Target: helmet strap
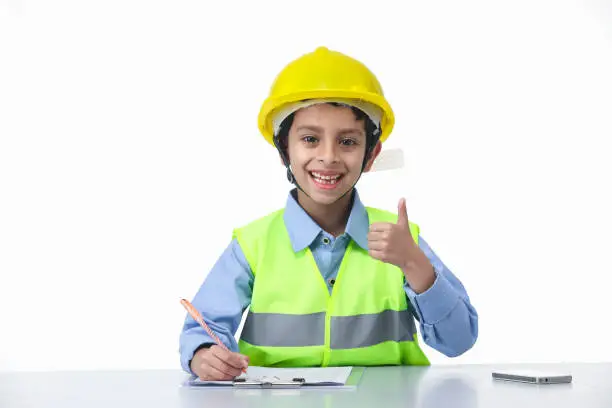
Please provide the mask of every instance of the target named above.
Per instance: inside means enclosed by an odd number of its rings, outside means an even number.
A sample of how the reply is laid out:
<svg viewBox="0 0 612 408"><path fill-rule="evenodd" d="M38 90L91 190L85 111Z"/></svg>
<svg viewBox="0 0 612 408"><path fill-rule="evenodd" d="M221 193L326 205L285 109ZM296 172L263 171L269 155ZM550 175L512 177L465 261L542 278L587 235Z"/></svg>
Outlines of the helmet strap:
<svg viewBox="0 0 612 408"><path fill-rule="evenodd" d="M289 182L293 184L307 196L311 198L299 185L292 171L290 166L290 162L287 154L285 150L282 146L279 136L279 134L275 134L273 139L275 147L276 147L281 157L286 168L286 175Z"/></svg>

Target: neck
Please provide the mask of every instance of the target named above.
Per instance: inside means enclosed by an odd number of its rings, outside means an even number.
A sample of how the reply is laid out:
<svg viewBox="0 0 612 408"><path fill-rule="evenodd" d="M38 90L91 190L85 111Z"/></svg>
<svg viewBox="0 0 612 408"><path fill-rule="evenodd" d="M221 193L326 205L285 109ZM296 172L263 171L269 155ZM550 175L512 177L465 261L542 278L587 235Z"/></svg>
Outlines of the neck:
<svg viewBox="0 0 612 408"><path fill-rule="evenodd" d="M314 221L324 230L335 237L343 234L347 225L353 195L353 191L346 194L340 199L331 204L321 204L314 201L298 188L297 190L297 199L299 204Z"/></svg>

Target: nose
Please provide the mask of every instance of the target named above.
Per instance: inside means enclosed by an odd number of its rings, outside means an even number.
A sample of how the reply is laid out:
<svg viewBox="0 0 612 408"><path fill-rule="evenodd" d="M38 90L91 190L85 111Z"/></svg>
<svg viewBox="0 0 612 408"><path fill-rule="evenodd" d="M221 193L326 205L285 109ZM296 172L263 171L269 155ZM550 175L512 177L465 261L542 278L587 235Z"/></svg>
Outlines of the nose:
<svg viewBox="0 0 612 408"><path fill-rule="evenodd" d="M317 153L319 162L320 162L326 165L337 163L339 161L338 158L337 144L332 140L327 139L324 143L320 143L319 147L319 151Z"/></svg>

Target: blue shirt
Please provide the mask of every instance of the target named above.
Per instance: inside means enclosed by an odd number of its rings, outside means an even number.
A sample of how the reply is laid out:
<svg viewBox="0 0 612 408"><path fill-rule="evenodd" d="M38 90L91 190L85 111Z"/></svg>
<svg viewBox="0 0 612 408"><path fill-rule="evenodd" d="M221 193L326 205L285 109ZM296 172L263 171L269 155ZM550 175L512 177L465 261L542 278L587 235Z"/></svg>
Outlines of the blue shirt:
<svg viewBox="0 0 612 408"><path fill-rule="evenodd" d="M406 283L404 288L420 326L422 338L426 344L449 357L458 356L472 347L478 337L478 316L462 284L436 255L423 238L419 236L419 246L433 266L436 275L434 283L427 291L417 295ZM251 299L254 276L238 242L234 238L217 261L192 300L194 307L200 311L207 324L230 350L239 352L235 335ZM368 214L355 189L353 203L344 234L336 238L320 228L302 208L293 195L294 190L287 198L284 219L294 252L310 247L319 269L327 283L330 291L346 248L350 239L367 251L369 225ZM189 365L195 351L202 343L214 343L210 336L187 314L180 337L180 358L182 368L193 375Z"/></svg>

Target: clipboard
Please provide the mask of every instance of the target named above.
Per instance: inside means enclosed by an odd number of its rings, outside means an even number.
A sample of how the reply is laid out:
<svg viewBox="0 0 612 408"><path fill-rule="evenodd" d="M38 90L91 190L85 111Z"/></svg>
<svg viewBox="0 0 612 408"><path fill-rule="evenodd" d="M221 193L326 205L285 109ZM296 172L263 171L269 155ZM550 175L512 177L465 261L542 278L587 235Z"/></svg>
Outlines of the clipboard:
<svg viewBox="0 0 612 408"><path fill-rule="evenodd" d="M262 379L254 380L241 378L237 378L232 381L232 386L236 388L264 388L262 389L271 388L299 388L303 386L307 381L303 378L298 378L296 377L289 381L285 380L275 379Z"/></svg>
<svg viewBox="0 0 612 408"><path fill-rule="evenodd" d="M252 389L278 389L315 388L338 389L351 389L356 388L360 381L365 369L364 367L353 367L345 382L321 381L309 381L307 378L301 377L286 378L282 379L276 376L251 377L237 377L232 380L220 381L201 381L193 376L182 385L186 386L200 388L215 388Z"/></svg>

